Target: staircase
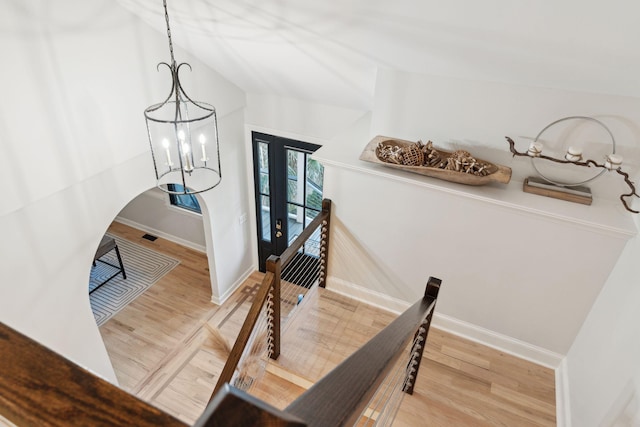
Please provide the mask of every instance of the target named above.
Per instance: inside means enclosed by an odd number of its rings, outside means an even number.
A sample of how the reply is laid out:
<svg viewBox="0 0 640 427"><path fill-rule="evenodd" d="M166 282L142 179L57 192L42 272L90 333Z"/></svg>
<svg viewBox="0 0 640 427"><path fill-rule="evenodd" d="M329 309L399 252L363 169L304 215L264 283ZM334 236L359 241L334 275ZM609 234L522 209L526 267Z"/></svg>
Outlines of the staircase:
<svg viewBox="0 0 640 427"><path fill-rule="evenodd" d="M288 262L276 260L260 285L249 287L255 297L229 359L242 354L244 348L251 348L249 337L256 321L247 323L254 311L255 320L266 318L268 334L262 333L263 347L268 348L274 360L264 357L265 372L249 375L251 397L225 387L194 425L217 425L222 420L228 425L275 420L277 425L303 425L295 419L304 420L310 425L341 425L345 423L364 425L365 418L359 418L362 409L376 417L379 412L370 401L368 391L380 388L381 382L371 378L384 378L394 365L400 367L400 390L406 369L421 361L430 366L419 371L420 376L414 397L398 391L395 396L403 396L404 400L395 417L394 425L422 425L427 418L430 425L496 425L507 419L507 425L554 425L554 406L549 402L548 388L525 386L528 377L546 377L550 374L535 368L515 369L515 363L504 372L493 368L508 359L497 350L489 357L475 351L474 345L455 343L455 339L440 331L429 337L430 350L422 357L422 344L419 354L403 347L425 316L431 317L439 283L429 286L424 297L397 319L395 315L322 288L302 289L283 280ZM187 402L201 408L206 401L198 397L210 390L217 373L210 370L210 359L215 353L199 347L207 335L198 327L182 341L190 350L188 358L168 355L157 363L166 368L175 363L181 364L178 377L163 368L142 384L138 396L153 392L152 399L164 409L191 424L195 418L186 413L200 413L201 409L178 406L172 410L154 398L160 393L159 383L167 385L164 390L175 391L172 384L187 381L192 393L195 385L202 386L203 391L187 395ZM0 382L0 413L14 417L35 416L41 420L66 421L50 411L35 415L41 407L32 405L16 412L11 406L14 400L2 400L15 390L15 381ZM328 220L331 214L328 210L313 223L322 228L322 248L328 248ZM324 285L327 257L321 250L315 280ZM222 310L206 320L220 327L239 306L227 313ZM12 345L0 346L0 360L14 357ZM301 243L282 259L292 258L296 252L304 254L305 243ZM187 362L198 370L195 375L181 375ZM59 399L60 408L76 407L75 400ZM362 345L389 324L393 325L376 338L373 345ZM34 369L26 363L23 370L16 373L27 378ZM59 368L48 363L48 376L58 376ZM138 411L154 411L147 404L137 401ZM165 417L165 425L185 425L170 417ZM49 354L42 356L37 353L33 355L37 360L49 360L55 356ZM328 422L323 417L337 412L343 415ZM379 358L380 354L397 355L394 359ZM83 393L92 406L93 393ZM534 411L524 403L525 398L535 405ZM45 385L51 382L43 374L40 379ZM246 330L250 331L242 344L240 339ZM73 373L73 379L91 375ZM300 303L296 304L299 294L305 294ZM101 411L91 417L101 418ZM202 354L207 360L195 359ZM415 354L408 363L408 354ZM76 379L65 384L77 384Z"/></svg>
<svg viewBox="0 0 640 427"><path fill-rule="evenodd" d="M381 330L398 315L393 314L323 288L314 287L297 307L282 335L281 354L277 360L269 360L265 374L248 392L282 410L313 384L324 376Z"/></svg>

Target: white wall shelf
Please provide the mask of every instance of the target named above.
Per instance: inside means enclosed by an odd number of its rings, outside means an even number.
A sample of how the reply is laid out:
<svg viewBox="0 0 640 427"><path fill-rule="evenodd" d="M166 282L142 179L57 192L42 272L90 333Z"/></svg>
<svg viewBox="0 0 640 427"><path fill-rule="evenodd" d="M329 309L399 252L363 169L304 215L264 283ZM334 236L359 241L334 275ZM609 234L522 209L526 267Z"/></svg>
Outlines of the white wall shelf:
<svg viewBox="0 0 640 427"><path fill-rule="evenodd" d="M628 239L636 235L638 231L633 219L633 214L625 210L620 201L601 198L594 194L593 204L588 206L522 192L522 182L513 180L508 184L492 184L481 186L468 186L427 177L374 164L359 160L360 152L366 145L368 141L363 141L362 144L344 144L334 143L325 145L312 156L325 165L332 166L374 175L397 181L483 202L490 203L552 220L565 222L624 239Z"/></svg>

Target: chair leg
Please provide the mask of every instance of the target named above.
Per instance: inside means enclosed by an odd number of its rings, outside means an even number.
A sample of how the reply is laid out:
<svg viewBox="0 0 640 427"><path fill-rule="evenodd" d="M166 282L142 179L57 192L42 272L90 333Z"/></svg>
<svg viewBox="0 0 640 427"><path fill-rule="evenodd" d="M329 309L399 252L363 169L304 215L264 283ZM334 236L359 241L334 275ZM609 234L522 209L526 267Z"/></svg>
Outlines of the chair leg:
<svg viewBox="0 0 640 427"><path fill-rule="evenodd" d="M116 244L115 249L117 257L120 267L121 271L123 275L123 279L126 279L126 274L122 260L118 246Z"/></svg>

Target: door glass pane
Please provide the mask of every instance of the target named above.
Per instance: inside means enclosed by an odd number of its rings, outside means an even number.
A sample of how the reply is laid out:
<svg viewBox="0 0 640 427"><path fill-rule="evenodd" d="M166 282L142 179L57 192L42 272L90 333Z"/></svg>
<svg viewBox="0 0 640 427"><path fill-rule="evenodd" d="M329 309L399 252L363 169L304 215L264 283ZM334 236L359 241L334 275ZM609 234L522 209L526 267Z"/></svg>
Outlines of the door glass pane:
<svg viewBox="0 0 640 427"><path fill-rule="evenodd" d="M289 203L287 204L288 212L288 244L290 245L298 236L302 232L303 228L304 208L294 204Z"/></svg>
<svg viewBox="0 0 640 427"><path fill-rule="evenodd" d="M287 197L287 201L296 203L302 205L304 202L304 180L305 158L305 153L290 149L287 149Z"/></svg>
<svg viewBox="0 0 640 427"><path fill-rule="evenodd" d="M318 227L313 233L307 241L304 246L304 253L315 256L319 256L321 233L321 228L323 227ZM305 220L305 227L321 212L310 209L306 209Z"/></svg>
<svg viewBox="0 0 640 427"><path fill-rule="evenodd" d="M322 209L323 179L323 166L315 160L307 156L306 196L306 206L318 210Z"/></svg>
<svg viewBox="0 0 640 427"><path fill-rule="evenodd" d="M309 225L309 223L311 223L320 212L313 209L306 209L305 220L305 227Z"/></svg>
<svg viewBox="0 0 640 427"><path fill-rule="evenodd" d="M259 176L260 181L259 186L259 192L263 194L269 195L269 170L268 153L269 147L267 143L263 142L259 142L258 146Z"/></svg>
<svg viewBox="0 0 640 427"><path fill-rule="evenodd" d="M261 204L261 214L262 236L263 241L271 242L271 234L270 201L270 197L262 195L260 196Z"/></svg>

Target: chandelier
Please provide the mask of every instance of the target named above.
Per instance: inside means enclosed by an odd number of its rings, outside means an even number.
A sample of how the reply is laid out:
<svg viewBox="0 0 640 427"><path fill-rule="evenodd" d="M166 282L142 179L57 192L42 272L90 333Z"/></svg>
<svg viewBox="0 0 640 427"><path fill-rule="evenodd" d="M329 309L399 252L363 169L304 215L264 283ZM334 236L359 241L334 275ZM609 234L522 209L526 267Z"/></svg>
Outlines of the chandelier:
<svg viewBox="0 0 640 427"><path fill-rule="evenodd" d="M144 111L158 188L170 194L196 194L212 189L220 183L221 175L216 111L212 105L192 100L185 92L179 79L179 70L185 65L191 70L189 63L176 63L174 55L166 0L163 1L171 63L162 62L157 65L158 71L161 65L168 67L172 77L171 91L165 101L150 106Z"/></svg>

